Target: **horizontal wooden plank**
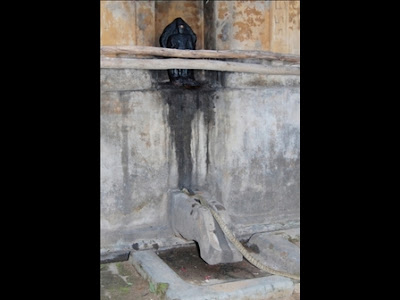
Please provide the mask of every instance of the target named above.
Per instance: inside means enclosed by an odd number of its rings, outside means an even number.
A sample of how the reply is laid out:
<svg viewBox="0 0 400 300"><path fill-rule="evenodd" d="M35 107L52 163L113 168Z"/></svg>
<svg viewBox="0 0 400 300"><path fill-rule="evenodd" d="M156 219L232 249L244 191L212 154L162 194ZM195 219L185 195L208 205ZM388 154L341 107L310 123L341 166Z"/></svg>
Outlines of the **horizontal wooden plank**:
<svg viewBox="0 0 400 300"><path fill-rule="evenodd" d="M179 59L175 58L167 59L150 59L128 58L119 58L101 57L101 68L110 68L119 69L124 68L141 69L156 70L179 69L197 69L206 70L223 71L236 72L255 73L275 75L300 75L300 68L291 66L275 66L256 64L242 63L225 61L193 59Z"/></svg>
<svg viewBox="0 0 400 300"><path fill-rule="evenodd" d="M131 55L138 56L160 56L165 57L188 58L204 58L227 59L231 58L242 59L250 58L261 59L276 60L296 63L300 63L300 56L298 55L277 53L266 51L229 50L182 50L158 47L142 46L101 46L100 49L102 55L120 55L122 54L127 56Z"/></svg>

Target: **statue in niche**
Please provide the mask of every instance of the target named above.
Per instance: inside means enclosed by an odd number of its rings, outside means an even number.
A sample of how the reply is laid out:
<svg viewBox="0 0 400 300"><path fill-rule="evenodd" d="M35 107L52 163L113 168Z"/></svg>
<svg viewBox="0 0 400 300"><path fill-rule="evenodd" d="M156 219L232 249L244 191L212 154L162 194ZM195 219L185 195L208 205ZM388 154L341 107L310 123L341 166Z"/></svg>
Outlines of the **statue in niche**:
<svg viewBox="0 0 400 300"><path fill-rule="evenodd" d="M195 47L197 39L196 35L188 24L181 18L176 18L173 22L166 26L159 40L161 46L165 48L171 48L185 50L183 49L195 50ZM199 83L194 79L194 75L193 70L187 69L168 69L168 75L171 83L177 86L194 87L198 87Z"/></svg>

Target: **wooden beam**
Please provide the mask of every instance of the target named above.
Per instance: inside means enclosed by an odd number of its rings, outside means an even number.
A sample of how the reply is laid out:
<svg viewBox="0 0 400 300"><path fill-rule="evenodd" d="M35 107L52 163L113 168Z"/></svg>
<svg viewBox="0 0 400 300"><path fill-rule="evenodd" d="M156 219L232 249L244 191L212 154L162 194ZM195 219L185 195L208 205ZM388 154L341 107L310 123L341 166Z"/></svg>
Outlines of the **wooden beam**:
<svg viewBox="0 0 400 300"><path fill-rule="evenodd" d="M242 59L251 58L284 61L294 63L300 63L300 56L298 55L276 53L267 51L256 51L234 50L182 50L158 47L142 46L101 46L100 51L102 55L121 55L130 56L128 55L137 56L159 56L166 57L189 58L204 58L227 59Z"/></svg>
<svg viewBox="0 0 400 300"><path fill-rule="evenodd" d="M169 59L149 59L127 58L117 58L101 57L101 68L110 68L119 69L126 68L156 70L179 69L198 69L205 70L224 71L237 72L256 73L274 75L300 75L300 68L291 66L273 66L257 64L239 63L226 61L191 59L177 59L173 58Z"/></svg>

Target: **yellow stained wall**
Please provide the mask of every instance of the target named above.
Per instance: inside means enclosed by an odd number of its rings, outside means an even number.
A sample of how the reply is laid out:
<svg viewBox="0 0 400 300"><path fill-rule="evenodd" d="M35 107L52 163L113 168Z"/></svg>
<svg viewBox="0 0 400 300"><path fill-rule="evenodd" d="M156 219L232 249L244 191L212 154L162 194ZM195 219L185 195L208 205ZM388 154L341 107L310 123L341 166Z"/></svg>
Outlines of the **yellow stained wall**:
<svg viewBox="0 0 400 300"><path fill-rule="evenodd" d="M100 1L100 41L101 45L131 45L154 46L155 40L155 1Z"/></svg>
<svg viewBox="0 0 400 300"><path fill-rule="evenodd" d="M197 42L196 49L204 49L205 22L209 28L213 28L212 34L208 33L208 39L213 39L208 44L213 46L217 50L235 49L240 50L263 50L284 53L300 54L300 1L293 0L287 1L262 1L252 0L230 1L194 1L101 1L101 45L130 45L159 46L159 37L165 27L177 17L182 17L193 29L197 36ZM212 8L207 10L210 14L204 15L205 5Z"/></svg>
<svg viewBox="0 0 400 300"><path fill-rule="evenodd" d="M100 36L101 45L136 45L136 21L135 2L129 1L101 1L100 4L101 21Z"/></svg>
<svg viewBox="0 0 400 300"><path fill-rule="evenodd" d="M242 50L262 50L285 53L300 54L300 1L251 1L216 1L214 11L215 15L216 35L216 49L221 50L235 49Z"/></svg>
<svg viewBox="0 0 400 300"><path fill-rule="evenodd" d="M274 52L300 54L300 1L273 1L270 8L272 18L271 19L270 35L271 45L270 50Z"/></svg>
<svg viewBox="0 0 400 300"><path fill-rule="evenodd" d="M216 35L216 48L219 50L237 49L246 50L258 50L269 49L270 45L269 28L270 11L269 10L269 3L265 1L217 1L215 4L215 9L217 30Z"/></svg>

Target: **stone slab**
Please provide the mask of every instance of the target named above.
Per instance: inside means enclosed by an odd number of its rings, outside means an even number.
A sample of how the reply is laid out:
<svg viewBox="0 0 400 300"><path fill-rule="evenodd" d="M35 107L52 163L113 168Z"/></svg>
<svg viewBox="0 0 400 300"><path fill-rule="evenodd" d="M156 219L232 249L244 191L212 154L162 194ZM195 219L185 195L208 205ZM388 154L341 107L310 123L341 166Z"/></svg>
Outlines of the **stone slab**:
<svg viewBox="0 0 400 300"><path fill-rule="evenodd" d="M253 235L250 239L247 244L255 253L254 255L263 263L275 269L295 274L300 274L300 248L294 243L288 240L288 235L283 233L278 232L276 233L258 233Z"/></svg>
<svg viewBox="0 0 400 300"><path fill-rule="evenodd" d="M130 251L122 250L124 251L115 251L107 253L101 253L100 258L100 263L109 263L114 262L127 261L129 258Z"/></svg>

